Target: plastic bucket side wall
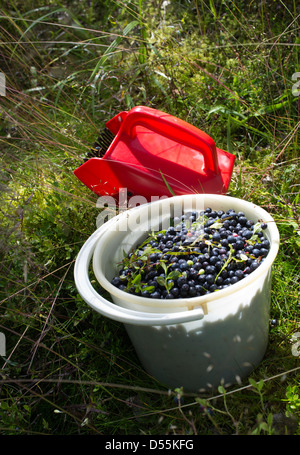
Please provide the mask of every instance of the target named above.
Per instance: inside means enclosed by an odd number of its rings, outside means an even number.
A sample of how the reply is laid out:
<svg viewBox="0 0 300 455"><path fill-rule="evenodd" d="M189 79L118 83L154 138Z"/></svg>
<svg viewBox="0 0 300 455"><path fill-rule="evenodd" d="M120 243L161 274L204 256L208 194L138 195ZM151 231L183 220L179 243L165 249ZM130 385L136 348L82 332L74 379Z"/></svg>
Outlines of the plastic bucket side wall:
<svg viewBox="0 0 300 455"><path fill-rule="evenodd" d="M247 376L262 360L268 344L268 331L269 321L271 270L261 277L256 293L249 302L246 293L240 292L234 296L236 311L229 312L223 317L216 318L215 313L208 314L202 320L174 325L145 327L126 324L126 329L141 362L147 372L169 387L184 387L184 390L193 392L214 389L221 384L232 384ZM245 306L245 299L249 304Z"/></svg>

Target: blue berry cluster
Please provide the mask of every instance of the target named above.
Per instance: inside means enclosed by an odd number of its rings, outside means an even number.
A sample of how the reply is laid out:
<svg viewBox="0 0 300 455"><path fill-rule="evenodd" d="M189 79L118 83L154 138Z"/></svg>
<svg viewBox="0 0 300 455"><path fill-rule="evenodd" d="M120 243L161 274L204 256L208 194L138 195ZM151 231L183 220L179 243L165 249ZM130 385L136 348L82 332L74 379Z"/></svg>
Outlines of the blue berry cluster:
<svg viewBox="0 0 300 455"><path fill-rule="evenodd" d="M124 257L119 274L113 278L112 284L128 293L156 299L174 299L200 296L223 289L243 279L256 269L268 254L270 247L269 240L263 235L267 225L261 221L255 223L246 217L243 212L237 212L233 209L217 211L207 208L201 212L191 212L184 215L179 219L173 219L168 229L149 234L145 241L128 255Z"/></svg>

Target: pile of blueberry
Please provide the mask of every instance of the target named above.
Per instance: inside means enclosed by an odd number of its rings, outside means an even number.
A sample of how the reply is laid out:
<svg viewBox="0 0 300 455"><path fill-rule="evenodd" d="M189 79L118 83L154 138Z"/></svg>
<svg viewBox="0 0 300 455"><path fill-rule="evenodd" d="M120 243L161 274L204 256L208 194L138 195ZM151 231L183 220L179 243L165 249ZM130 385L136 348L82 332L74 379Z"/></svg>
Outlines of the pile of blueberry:
<svg viewBox="0 0 300 455"><path fill-rule="evenodd" d="M149 234L145 241L123 259L119 274L112 279L112 284L126 292L145 297L163 299L174 299L200 296L223 289L242 280L257 268L268 254L271 245L263 232L268 226L261 221L255 223L246 217L244 213L233 210L217 211L207 208L203 211L186 213L179 219L172 219L168 229Z"/></svg>

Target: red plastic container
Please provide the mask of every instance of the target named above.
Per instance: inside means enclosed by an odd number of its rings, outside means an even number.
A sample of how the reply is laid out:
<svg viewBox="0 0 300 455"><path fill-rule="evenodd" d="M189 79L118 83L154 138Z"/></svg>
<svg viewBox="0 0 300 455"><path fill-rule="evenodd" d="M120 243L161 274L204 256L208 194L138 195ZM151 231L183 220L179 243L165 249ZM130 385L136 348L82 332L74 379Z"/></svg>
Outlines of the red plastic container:
<svg viewBox="0 0 300 455"><path fill-rule="evenodd" d="M127 112L122 112L107 122L106 126L115 136L105 154L102 158L95 157L91 158L74 171L75 175L89 188L99 196L106 195L117 197L120 189L127 189L127 194L144 196L149 202L152 196L167 196L200 193L224 194L228 189L236 156L217 148L213 139L204 132L182 120L171 115L148 107L138 106Z"/></svg>

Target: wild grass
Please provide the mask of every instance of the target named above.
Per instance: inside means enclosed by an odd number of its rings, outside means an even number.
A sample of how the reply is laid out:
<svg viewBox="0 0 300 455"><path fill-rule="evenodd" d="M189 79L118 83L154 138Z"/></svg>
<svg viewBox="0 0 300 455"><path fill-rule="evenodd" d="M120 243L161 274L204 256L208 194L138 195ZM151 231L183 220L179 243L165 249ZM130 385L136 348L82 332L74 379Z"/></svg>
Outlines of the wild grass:
<svg viewBox="0 0 300 455"><path fill-rule="evenodd" d="M91 2L63 2L57 5L50 0L39 0L33 9L30 2L2 2L0 14L1 70L6 76L6 97L0 97L0 182L1 194L0 217L0 299L1 311L0 330L6 336L6 355L1 357L0 434L136 434L155 435L299 433L299 337L299 296L299 93L293 75L299 71L299 10L296 1L229 2L225 1L104 1L101 5ZM74 261L83 243L96 228L97 198L74 177L73 172L82 162L106 121L119 112L140 104L163 110L188 121L210 134L219 147L234 153L237 158L229 194L258 203L273 215L280 231L281 245L273 270L269 346L261 365L242 383L214 394L188 394L180 390L170 390L144 372L122 325L93 313L78 295L73 278Z"/></svg>

